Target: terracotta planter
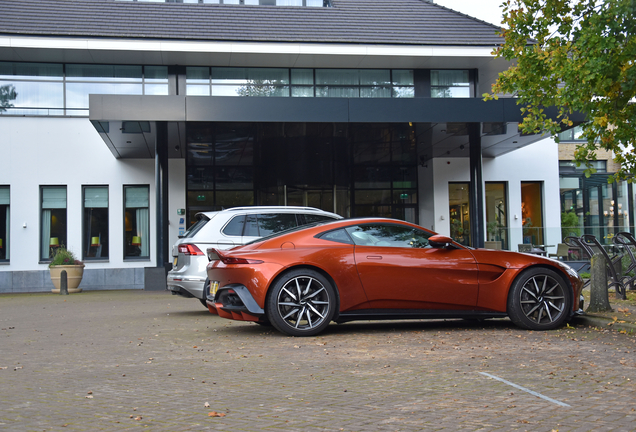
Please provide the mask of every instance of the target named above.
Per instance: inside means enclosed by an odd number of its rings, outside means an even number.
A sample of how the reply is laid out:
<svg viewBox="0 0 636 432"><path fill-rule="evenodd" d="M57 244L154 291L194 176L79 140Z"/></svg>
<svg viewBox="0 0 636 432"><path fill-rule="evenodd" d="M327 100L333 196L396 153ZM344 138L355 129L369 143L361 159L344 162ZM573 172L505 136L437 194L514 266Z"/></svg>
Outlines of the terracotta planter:
<svg viewBox="0 0 636 432"><path fill-rule="evenodd" d="M55 288L51 291L54 293L60 293L61 274L62 270L66 270L67 274L67 285L69 293L78 293L83 290L78 288L83 276L84 264L79 265L63 265L50 267L50 277Z"/></svg>

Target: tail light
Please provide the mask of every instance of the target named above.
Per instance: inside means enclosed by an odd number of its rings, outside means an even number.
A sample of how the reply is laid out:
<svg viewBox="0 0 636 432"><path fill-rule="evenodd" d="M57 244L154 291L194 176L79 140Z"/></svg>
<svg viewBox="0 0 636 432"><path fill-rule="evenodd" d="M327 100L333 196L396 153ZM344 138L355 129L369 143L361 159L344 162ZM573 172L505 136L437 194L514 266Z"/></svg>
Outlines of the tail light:
<svg viewBox="0 0 636 432"><path fill-rule="evenodd" d="M237 257L233 257L225 255L222 251L214 248L209 248L207 251L209 261L220 260L224 264L260 264L265 261L260 260L241 258Z"/></svg>
<svg viewBox="0 0 636 432"><path fill-rule="evenodd" d="M259 264L264 262L262 260L258 260L241 258L222 256L220 256L220 260L225 264Z"/></svg>
<svg viewBox="0 0 636 432"><path fill-rule="evenodd" d="M196 245L192 244L182 244L178 246L178 252L183 254L186 255L204 255L204 254Z"/></svg>

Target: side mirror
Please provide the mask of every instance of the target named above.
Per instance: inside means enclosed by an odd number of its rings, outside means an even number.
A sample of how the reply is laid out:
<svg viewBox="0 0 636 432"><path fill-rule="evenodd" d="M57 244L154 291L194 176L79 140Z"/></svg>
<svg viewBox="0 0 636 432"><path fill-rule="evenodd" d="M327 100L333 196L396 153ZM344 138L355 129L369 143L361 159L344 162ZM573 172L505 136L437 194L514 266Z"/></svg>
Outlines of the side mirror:
<svg viewBox="0 0 636 432"><path fill-rule="evenodd" d="M430 245L434 248L445 248L452 244L452 240L450 237L441 235L436 235L429 237L428 241Z"/></svg>

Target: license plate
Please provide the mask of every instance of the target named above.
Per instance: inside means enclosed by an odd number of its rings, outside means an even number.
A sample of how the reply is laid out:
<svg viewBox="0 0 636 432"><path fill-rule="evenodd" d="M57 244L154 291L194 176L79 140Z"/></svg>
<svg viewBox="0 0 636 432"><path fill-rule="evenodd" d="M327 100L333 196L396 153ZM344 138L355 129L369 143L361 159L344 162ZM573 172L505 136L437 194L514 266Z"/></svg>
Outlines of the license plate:
<svg viewBox="0 0 636 432"><path fill-rule="evenodd" d="M173 264L174 267L178 267L177 266L178 257L174 257Z"/></svg>
<svg viewBox="0 0 636 432"><path fill-rule="evenodd" d="M214 297L219 287L219 281L211 281L210 284L209 292L210 296Z"/></svg>

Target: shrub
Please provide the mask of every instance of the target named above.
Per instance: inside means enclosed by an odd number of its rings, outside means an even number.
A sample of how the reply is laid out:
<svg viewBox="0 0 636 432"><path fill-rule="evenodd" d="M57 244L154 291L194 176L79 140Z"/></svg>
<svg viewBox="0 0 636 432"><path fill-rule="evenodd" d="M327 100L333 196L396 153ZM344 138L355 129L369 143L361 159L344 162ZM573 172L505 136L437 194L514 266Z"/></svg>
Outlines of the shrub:
<svg viewBox="0 0 636 432"><path fill-rule="evenodd" d="M84 264L76 258L72 251L68 250L63 245L57 249L49 266L50 267L61 265L79 265Z"/></svg>

